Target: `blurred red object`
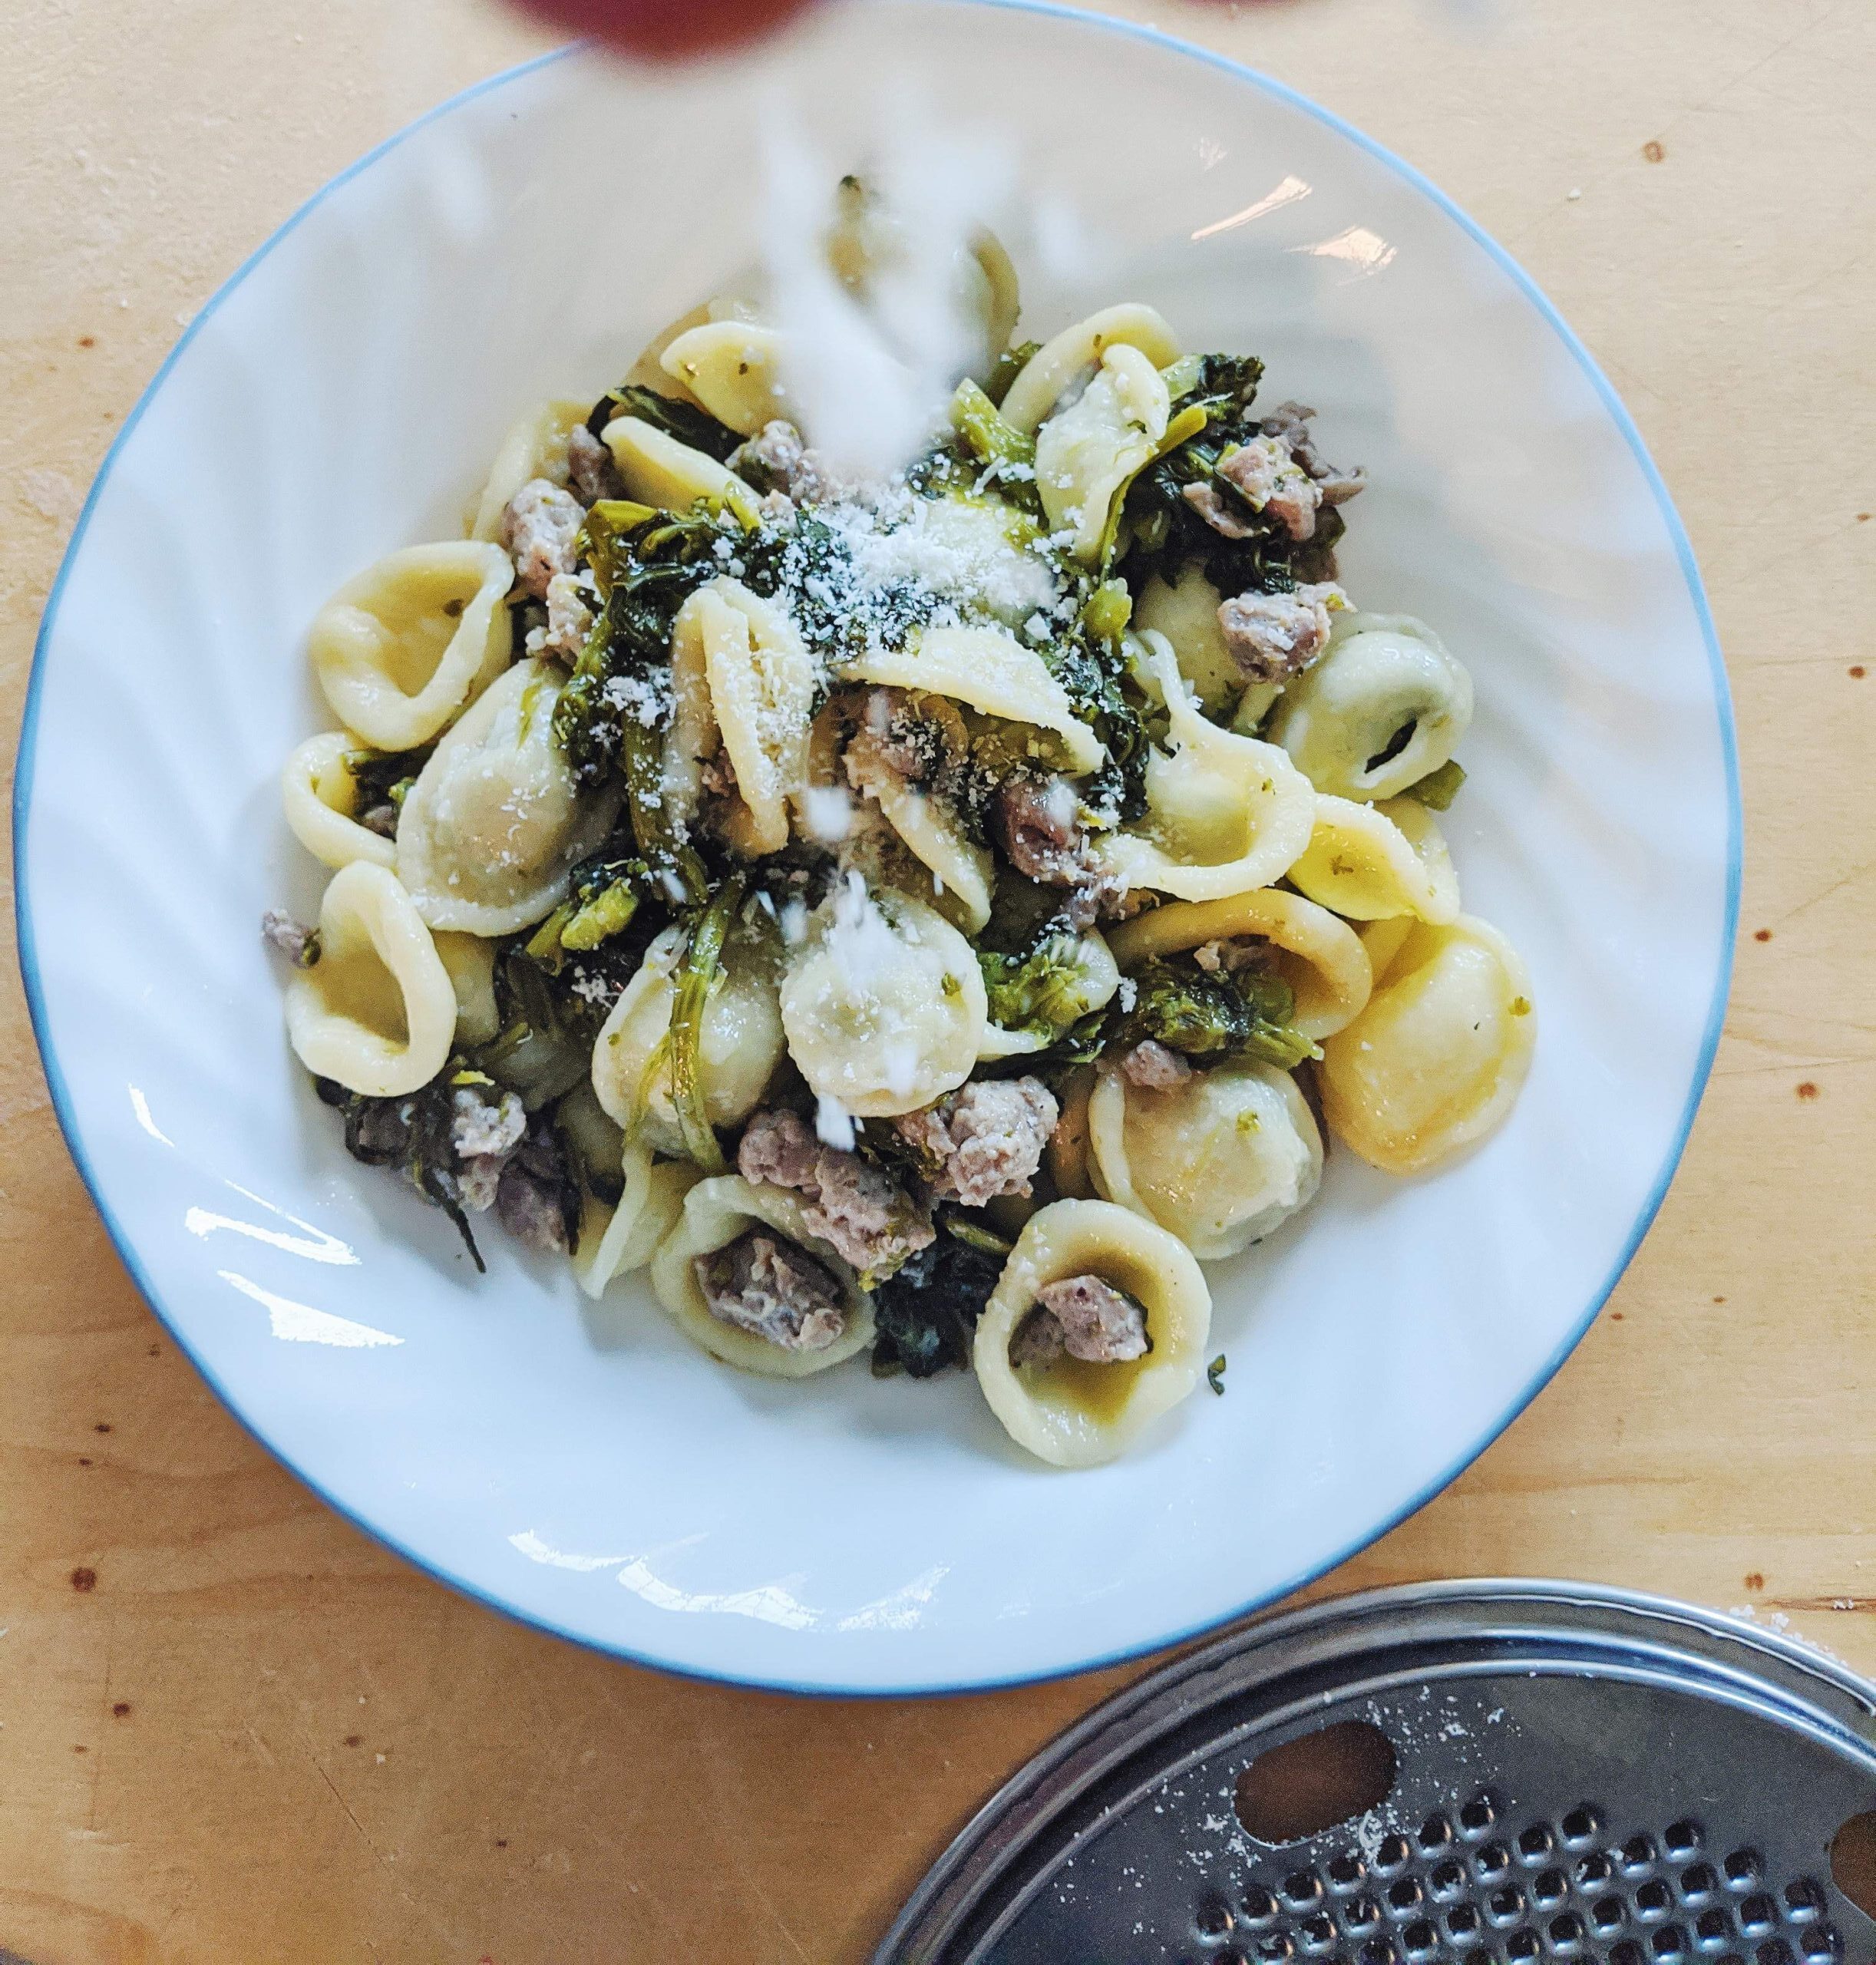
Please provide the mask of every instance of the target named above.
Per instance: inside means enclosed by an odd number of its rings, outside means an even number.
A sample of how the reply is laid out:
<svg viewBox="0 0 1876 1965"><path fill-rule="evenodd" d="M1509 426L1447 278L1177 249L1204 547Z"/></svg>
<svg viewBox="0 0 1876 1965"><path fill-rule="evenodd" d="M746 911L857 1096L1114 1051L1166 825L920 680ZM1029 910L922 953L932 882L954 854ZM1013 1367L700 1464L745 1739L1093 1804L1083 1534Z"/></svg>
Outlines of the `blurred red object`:
<svg viewBox="0 0 1876 1965"><path fill-rule="evenodd" d="M523 0L528 11L634 55L679 59L729 48L754 39L804 10L812 0Z"/></svg>

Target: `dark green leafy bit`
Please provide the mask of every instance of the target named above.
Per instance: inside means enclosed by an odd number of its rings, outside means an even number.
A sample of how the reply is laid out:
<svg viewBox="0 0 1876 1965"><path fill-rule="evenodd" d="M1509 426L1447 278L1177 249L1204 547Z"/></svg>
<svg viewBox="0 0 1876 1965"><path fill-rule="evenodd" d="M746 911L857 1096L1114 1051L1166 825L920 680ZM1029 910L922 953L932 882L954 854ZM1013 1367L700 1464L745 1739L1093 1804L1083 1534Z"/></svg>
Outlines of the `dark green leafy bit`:
<svg viewBox="0 0 1876 1965"><path fill-rule="evenodd" d="M1019 507L1039 514L1042 508L1034 478L1035 439L1005 420L989 395L974 381L966 378L953 395L950 413L952 425L958 439L976 461L995 481L999 494Z"/></svg>
<svg viewBox="0 0 1876 1965"><path fill-rule="evenodd" d="M1223 1396L1225 1391L1224 1377L1227 1364L1226 1355L1221 1352L1210 1362L1207 1369L1207 1379L1210 1389L1216 1395Z"/></svg>
<svg viewBox="0 0 1876 1965"><path fill-rule="evenodd" d="M1015 378L1040 349L1042 343L1032 339L999 354L984 385L984 392L992 405L1000 408Z"/></svg>
<svg viewBox="0 0 1876 1965"><path fill-rule="evenodd" d="M1412 797L1428 808L1440 812L1448 811L1468 775L1456 761L1449 760L1405 789L1404 795Z"/></svg>
<svg viewBox="0 0 1876 1965"><path fill-rule="evenodd" d="M384 752L363 748L346 752L342 761L355 787L354 817L388 804L400 811L405 798L431 755L433 745L403 752Z"/></svg>
<svg viewBox="0 0 1876 1965"><path fill-rule="evenodd" d="M572 1168L580 1183L603 1202L616 1205L623 1192L623 1133L604 1111L589 1079L576 1085L554 1108L555 1126L570 1155Z"/></svg>
<svg viewBox="0 0 1876 1965"><path fill-rule="evenodd" d="M1003 1029L1022 1034L1045 1033L1052 1042L1065 1033L1087 1012L1086 976L1081 938L1071 930L1057 927L1049 931L1027 950L1011 954L979 948L977 956L985 982L990 1022Z"/></svg>
<svg viewBox="0 0 1876 1965"><path fill-rule="evenodd" d="M458 1058L418 1092L398 1098L375 1098L355 1093L328 1078L314 1078L320 1100L342 1112L347 1151L366 1164L398 1167L426 1199L443 1209L457 1230L479 1273L486 1270L461 1202L461 1160L453 1142L456 1091L461 1088L494 1088L489 1078Z"/></svg>
<svg viewBox="0 0 1876 1965"><path fill-rule="evenodd" d="M1108 761L1079 786L1082 801L1111 823L1125 823L1140 816L1145 808L1144 771L1150 750L1144 698L1133 683L1122 641L1132 610L1132 597L1122 582L1110 580L1092 588L1072 629L1039 651L1068 695L1077 715L1089 723L1108 750Z"/></svg>
<svg viewBox="0 0 1876 1965"><path fill-rule="evenodd" d="M744 583L764 599L783 594L807 645L834 666L862 656L873 646L901 647L914 629L926 623L943 602L912 576L867 589L864 609L853 598L860 582L850 547L839 531L811 511L801 512L788 528L764 523L738 544Z"/></svg>
<svg viewBox="0 0 1876 1965"><path fill-rule="evenodd" d="M1203 428L1141 471L1127 496L1125 510L1131 534L1123 571L1135 589L1155 571L1171 581L1186 565L1196 561L1221 594L1228 597L1248 591L1290 591L1300 582L1328 577L1333 564L1333 547L1344 530L1339 512L1326 507L1318 515L1315 535L1306 542L1293 541L1280 517L1254 511L1215 471L1226 452L1261 434L1253 406L1263 368L1256 358L1211 355L1186 358L1168 375L1177 409L1201 408L1207 419ZM1243 540L1227 539L1211 527L1184 498L1187 486L1214 483L1250 530Z"/></svg>
<svg viewBox="0 0 1876 1965"><path fill-rule="evenodd" d="M1215 1062L1240 1057L1289 1068L1315 1053L1314 1045L1293 1027L1294 994L1280 977L1253 968L1208 973L1194 965L1154 959L1133 973L1136 992L1131 1009L1118 1011L1108 1025L1108 1042L1121 1050L1150 1039L1187 1056Z"/></svg>
<svg viewBox="0 0 1876 1965"><path fill-rule="evenodd" d="M724 881L698 918L673 977L674 991L669 1036L672 1101L689 1157L707 1174L722 1173L727 1164L706 1111L699 1058L702 1019L711 988L720 972L724 944L743 901L747 883L739 873Z"/></svg>
<svg viewBox="0 0 1876 1965"><path fill-rule="evenodd" d="M531 1112L570 1091L590 1071L592 1045L603 1012L567 988L556 987L556 978L518 943L510 946L496 964L496 994L503 1025L497 1037L472 1053L473 1064L507 1089L516 1091Z"/></svg>
<svg viewBox="0 0 1876 1965"><path fill-rule="evenodd" d="M739 435L696 405L639 385L623 384L600 398L587 418L587 427L595 437L602 436L606 425L619 417L632 417L652 425L675 439L723 461L743 441Z"/></svg>
<svg viewBox="0 0 1876 1965"><path fill-rule="evenodd" d="M915 1254L873 1293L877 1334L872 1361L874 1373L883 1376L901 1368L915 1379L929 1378L947 1366L968 1366L976 1325L1002 1271L1003 1257L991 1250L973 1246L953 1230Z"/></svg>

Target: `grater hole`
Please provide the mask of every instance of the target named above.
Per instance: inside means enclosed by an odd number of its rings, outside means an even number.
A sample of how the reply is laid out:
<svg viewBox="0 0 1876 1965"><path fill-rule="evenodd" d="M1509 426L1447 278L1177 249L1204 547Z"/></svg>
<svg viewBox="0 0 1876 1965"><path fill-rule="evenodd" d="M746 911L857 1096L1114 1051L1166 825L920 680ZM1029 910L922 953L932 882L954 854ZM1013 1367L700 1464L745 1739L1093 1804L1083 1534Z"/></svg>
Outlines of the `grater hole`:
<svg viewBox="0 0 1876 1965"><path fill-rule="evenodd" d="M1219 1952L1211 1962L1211 1965L1251 1965L1251 1960L1248 1953L1234 1947Z"/></svg>
<svg viewBox="0 0 1876 1965"><path fill-rule="evenodd" d="M1467 1887L1465 1871L1458 1862L1448 1860L1436 1866L1431 1873L1428 1881L1430 1887L1435 1897L1442 1901L1449 1901L1463 1893Z"/></svg>
<svg viewBox="0 0 1876 1965"><path fill-rule="evenodd" d="M1702 1842L1702 1832L1699 1825L1690 1820L1682 1819L1670 1825L1664 1833L1662 1842L1668 1856L1674 1861L1685 1861L1697 1851Z"/></svg>
<svg viewBox="0 0 1876 1965"><path fill-rule="evenodd" d="M1656 1920L1667 1915L1673 1908L1673 1898L1667 1884L1659 1878L1642 1884L1635 1892L1635 1903L1638 1915L1646 1920Z"/></svg>
<svg viewBox="0 0 1876 1965"><path fill-rule="evenodd" d="M1826 1905L1822 1887L1808 1877L1803 1877L1788 1885L1784 1894L1785 1904L1792 1921L1801 1924L1808 1923L1821 1915Z"/></svg>
<svg viewBox="0 0 1876 1965"><path fill-rule="evenodd" d="M1454 1940L1462 1944L1475 1941L1480 1935L1481 1920L1476 1907L1468 1904L1455 1907L1447 1914L1446 1928Z"/></svg>
<svg viewBox="0 0 1876 1965"><path fill-rule="evenodd" d="M1679 1925L1670 1925L1656 1930L1652 1936L1651 1946L1655 1958L1662 1965L1670 1965L1684 1957L1686 1949L1686 1934Z"/></svg>
<svg viewBox="0 0 1876 1965"><path fill-rule="evenodd" d="M1418 1910L1423 1902L1423 1891L1417 1880L1409 1877L1399 1879L1391 1884L1387 1893L1388 1903L1393 1911L1404 1914Z"/></svg>
<svg viewBox="0 0 1876 1965"><path fill-rule="evenodd" d="M1619 1860L1625 1873L1633 1875L1644 1872L1653 1866L1656 1860L1655 1848L1650 1838L1644 1835L1637 1835L1623 1844Z"/></svg>
<svg viewBox="0 0 1876 1965"><path fill-rule="evenodd" d="M1554 1851L1554 1840L1547 1824L1537 1823L1527 1827L1518 1835L1517 1845L1521 1858L1528 1864L1534 1865L1546 1860Z"/></svg>
<svg viewBox="0 0 1876 1965"><path fill-rule="evenodd" d="M1760 1859L1756 1851L1742 1848L1730 1852L1724 1860L1722 1867L1728 1887L1742 1892L1750 1889L1758 1883L1760 1871Z"/></svg>
<svg viewBox="0 0 1876 1965"><path fill-rule="evenodd" d="M1444 1815L1435 1815L1428 1818L1420 1828L1416 1839L1421 1849L1430 1854L1447 1847L1453 1841L1453 1831L1451 1825Z"/></svg>
<svg viewBox="0 0 1876 1965"><path fill-rule="evenodd" d="M1255 1940L1255 1957L1268 1965L1284 1965L1294 1957L1296 1948L1293 1941L1287 1934L1280 1930L1264 1933Z"/></svg>
<svg viewBox="0 0 1876 1965"><path fill-rule="evenodd" d="M1319 1901L1323 1893L1321 1881L1313 1871L1303 1870L1293 1873L1284 1879L1281 1887L1283 1897L1292 1907L1302 1908Z"/></svg>
<svg viewBox="0 0 1876 1965"><path fill-rule="evenodd" d="M1782 1939L1775 1937L1759 1945L1755 1954L1758 1965L1795 1965L1794 1954L1789 1944Z"/></svg>
<svg viewBox="0 0 1876 1965"><path fill-rule="evenodd" d="M1565 1913L1553 1920L1548 1929L1548 1936L1552 1948L1562 1956L1573 1955L1584 1944L1588 1934L1583 1918L1574 1913Z"/></svg>
<svg viewBox="0 0 1876 1965"><path fill-rule="evenodd" d="M1345 1928L1352 1932L1362 1930L1379 1923L1382 1916L1379 1908L1371 1898L1364 1896L1354 1898L1348 1904L1343 1914Z"/></svg>
<svg viewBox="0 0 1876 1965"><path fill-rule="evenodd" d="M1346 1721L1283 1742L1258 1755L1237 1777L1234 1810L1246 1832L1266 1844L1279 1845L1302 1841L1359 1817L1382 1805L1392 1792L1399 1768L1394 1749L1381 1729L1366 1721Z"/></svg>
<svg viewBox="0 0 1876 1965"><path fill-rule="evenodd" d="M1524 1915L1525 1905L1523 1894L1516 1887L1508 1885L1494 1891L1487 1899L1487 1915L1495 1927L1504 1928L1517 1923Z"/></svg>
<svg viewBox="0 0 1876 1965"><path fill-rule="evenodd" d="M1364 1868L1358 1858L1345 1852L1333 1858L1326 1864L1326 1873L1330 1889L1339 1894L1346 1893L1359 1887L1365 1875Z"/></svg>
<svg viewBox="0 0 1876 1965"><path fill-rule="evenodd" d="M1748 1897L1741 1905L1739 1914L1741 1928L1748 1938L1760 1938L1769 1936L1776 1928L1779 1920L1777 1907L1769 1895L1759 1892Z"/></svg>
<svg viewBox="0 0 1876 1965"><path fill-rule="evenodd" d="M1230 1907L1222 1902L1214 1902L1201 1906L1194 1920L1199 1934L1210 1937L1223 1937L1234 1928L1234 1920Z"/></svg>
<svg viewBox="0 0 1876 1965"><path fill-rule="evenodd" d="M1619 1930L1626 1920L1627 1907L1620 1897L1610 1896L1600 1898L1594 1904L1590 1913L1591 1920L1599 1934L1606 1934Z"/></svg>
<svg viewBox="0 0 1876 1965"><path fill-rule="evenodd" d="M1540 1907L1548 1908L1562 1901L1569 1894L1568 1881L1561 1871L1553 1868L1541 1872L1533 1882L1531 1887L1533 1900Z"/></svg>
<svg viewBox="0 0 1876 1965"><path fill-rule="evenodd" d="M1506 1940L1505 1948L1508 1957L1512 1960L1528 1960L1537 1958L1541 1953L1542 1947L1537 1934L1528 1927L1522 1927L1511 1933Z"/></svg>
<svg viewBox="0 0 1876 1965"><path fill-rule="evenodd" d="M1481 1793L1461 1807L1459 1817L1461 1832L1468 1838L1477 1839L1488 1835L1496 1824L1495 1810L1489 1795Z"/></svg>
<svg viewBox="0 0 1876 1965"><path fill-rule="evenodd" d="M1601 1822L1596 1810L1585 1803L1572 1810L1564 1817L1560 1826L1564 1844L1573 1849L1584 1848L1593 1843L1600 1834Z"/></svg>
<svg viewBox="0 0 1876 1965"><path fill-rule="evenodd" d="M1402 1933L1402 1946L1409 1960L1419 1960L1435 1957L1442 1947L1438 1930L1431 1922L1422 1919L1409 1924Z"/></svg>
<svg viewBox="0 0 1876 1965"><path fill-rule="evenodd" d="M1273 1895L1262 1886L1253 1885L1247 1890L1242 1900L1242 1907L1246 1920L1253 1926L1270 1924L1278 1916L1280 1907Z"/></svg>
<svg viewBox="0 0 1876 1965"><path fill-rule="evenodd" d="M1488 1882L1506 1872L1511 1866L1511 1857L1503 1844L1491 1842L1478 1851L1474 1859L1475 1872L1481 1881Z"/></svg>
<svg viewBox="0 0 1876 1965"><path fill-rule="evenodd" d="M1710 1909L1701 1913L1696 1919L1694 1926L1696 1943L1702 1949L1709 1950L1723 1946L1730 1940L1731 1924L1725 1913L1716 1909Z"/></svg>
<svg viewBox="0 0 1876 1965"><path fill-rule="evenodd" d="M1698 1902L1714 1895L1720 1889L1720 1879L1717 1872L1710 1864L1703 1862L1692 1865L1683 1874L1680 1881L1683 1895L1689 1902Z"/></svg>
<svg viewBox="0 0 1876 1965"><path fill-rule="evenodd" d="M1866 1916L1876 1920L1876 1811L1854 1816L1842 1824L1833 1837L1828 1852L1831 1877L1839 1891Z"/></svg>
<svg viewBox="0 0 1876 1965"><path fill-rule="evenodd" d="M1609 1965L1646 1965L1646 1955L1642 1946L1634 1940L1624 1939L1613 1947L1609 1954Z"/></svg>
<svg viewBox="0 0 1876 1965"><path fill-rule="evenodd" d="M1374 1853L1373 1866L1377 1874L1385 1877L1398 1874L1406 1868L1412 1858L1412 1849L1405 1837L1395 1834L1383 1838Z"/></svg>
<svg viewBox="0 0 1876 1965"><path fill-rule="evenodd" d="M1398 1955L1392 1944L1385 1938L1377 1937L1365 1941L1357 1954L1358 1965L1398 1965Z"/></svg>
<svg viewBox="0 0 1876 1965"><path fill-rule="evenodd" d="M1603 1887L1613 1880L1615 1874L1615 1864L1607 1854L1600 1851L1583 1857L1576 1865L1575 1874L1578 1887L1587 1891Z"/></svg>
<svg viewBox="0 0 1876 1965"><path fill-rule="evenodd" d="M1330 1951L1336 1948L1339 1936L1332 1920L1321 1912L1317 1912L1304 1920L1300 1927L1306 1950L1313 1955Z"/></svg>
<svg viewBox="0 0 1876 1965"><path fill-rule="evenodd" d="M1840 1934L1831 1925L1822 1924L1809 1926L1802 1933L1799 1941L1805 1959L1812 1965L1824 1965L1841 1957L1843 1947Z"/></svg>

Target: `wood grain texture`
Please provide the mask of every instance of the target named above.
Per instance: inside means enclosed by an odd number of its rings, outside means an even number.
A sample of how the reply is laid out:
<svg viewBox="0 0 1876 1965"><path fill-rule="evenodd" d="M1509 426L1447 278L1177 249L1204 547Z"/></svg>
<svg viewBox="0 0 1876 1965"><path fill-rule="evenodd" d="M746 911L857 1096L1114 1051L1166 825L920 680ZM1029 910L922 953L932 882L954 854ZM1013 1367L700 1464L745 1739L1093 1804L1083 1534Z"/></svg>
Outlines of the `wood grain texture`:
<svg viewBox="0 0 1876 1965"><path fill-rule="evenodd" d="M1876 867L1865 788L1876 722L1876 418L1870 382L1876 226L1876 12L1851 0L1300 0L1191 8L1167 2L1154 18L1262 66L1343 112L1428 172L1524 261L1584 336L1630 403L1679 500L1709 579L1739 708L1750 841L1738 980L1719 1064L1679 1181L1611 1307L1548 1392L1455 1487L1327 1586L1517 1570L1601 1578L1780 1617L1865 1670L1876 1670L1876 1351L1870 1327L1876 1166ZM176 1353L119 1268L61 1145L9 963L0 1001L0 1944L36 1965L736 1959L743 1965L859 1961L905 1889L979 1796L1119 1676L942 1703L806 1703L681 1683L583 1653L462 1602L345 1526L258 1449ZM470 0L303 0L289 8L197 0L0 0L8 61L0 88L0 689L16 721L35 626L81 495L115 428L188 315L272 226L348 159L442 95L539 45L515 20Z"/></svg>

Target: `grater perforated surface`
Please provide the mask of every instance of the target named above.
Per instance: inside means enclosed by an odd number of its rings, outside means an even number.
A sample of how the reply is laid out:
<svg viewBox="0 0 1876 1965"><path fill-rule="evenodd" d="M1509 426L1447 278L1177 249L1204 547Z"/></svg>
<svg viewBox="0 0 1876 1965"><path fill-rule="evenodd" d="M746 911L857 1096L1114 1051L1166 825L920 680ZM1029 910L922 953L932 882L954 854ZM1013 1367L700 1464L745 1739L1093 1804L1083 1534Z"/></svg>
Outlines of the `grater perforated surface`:
<svg viewBox="0 0 1876 1965"><path fill-rule="evenodd" d="M1876 1965L1876 1924L1835 1887L1827 1851L1841 1824L1876 1807L1876 1694L1837 1666L1775 1640L1679 1607L1554 1585L1481 1584L1377 1593L1267 1620L1157 1673L1073 1729L1007 1785L933 1871L875 1957L886 1965ZM1274 1749L1351 1723L1377 1730L1393 1752L1392 1786L1355 1818L1289 1841L1260 1841L1240 1819L1240 1783Z"/></svg>

